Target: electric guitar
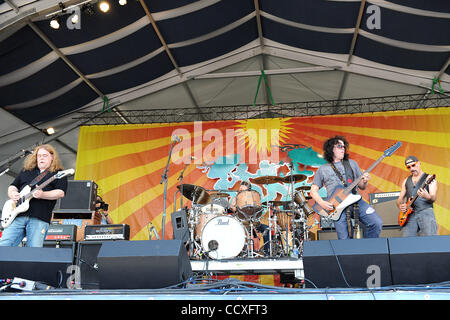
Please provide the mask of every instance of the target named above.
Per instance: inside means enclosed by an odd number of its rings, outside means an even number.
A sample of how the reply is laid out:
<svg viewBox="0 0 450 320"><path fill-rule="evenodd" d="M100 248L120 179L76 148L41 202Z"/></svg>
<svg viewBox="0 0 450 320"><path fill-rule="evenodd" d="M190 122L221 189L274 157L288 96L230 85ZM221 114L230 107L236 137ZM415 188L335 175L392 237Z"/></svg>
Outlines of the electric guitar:
<svg viewBox="0 0 450 320"><path fill-rule="evenodd" d="M4 229L8 227L14 220L18 214L25 212L29 209L29 202L33 196L33 192L37 190L41 190L45 187L50 183L56 179L60 179L64 177L69 175L73 175L75 171L74 169L68 169L66 170L57 172L57 173L42 183L32 190L30 186L28 185L23 188L20 193L20 199L16 202L11 199L7 200L4 205L1 216L1 225Z"/></svg>
<svg viewBox="0 0 450 320"><path fill-rule="evenodd" d="M333 210L328 211L316 203L312 207L315 212L324 217L329 218L335 221L339 220L342 212L349 206L355 203L361 199L361 195L351 193L352 190L359 184L362 179L363 175L361 175L352 182L349 186L345 188L341 186L337 186L325 200L333 204ZM401 146L401 142L398 142L383 152L383 155L370 167L364 172L368 172L367 173L371 171L386 157L390 156Z"/></svg>
<svg viewBox="0 0 450 320"><path fill-rule="evenodd" d="M398 222L401 227L404 226L407 222L409 218L410 214L412 214L414 211L413 207L412 207L418 196L417 192L414 197L409 198L407 202L407 207L405 212L401 211L399 213L398 218ZM427 178L421 185L417 190L423 188L427 185L428 185L435 179L436 175L434 173L433 175Z"/></svg>

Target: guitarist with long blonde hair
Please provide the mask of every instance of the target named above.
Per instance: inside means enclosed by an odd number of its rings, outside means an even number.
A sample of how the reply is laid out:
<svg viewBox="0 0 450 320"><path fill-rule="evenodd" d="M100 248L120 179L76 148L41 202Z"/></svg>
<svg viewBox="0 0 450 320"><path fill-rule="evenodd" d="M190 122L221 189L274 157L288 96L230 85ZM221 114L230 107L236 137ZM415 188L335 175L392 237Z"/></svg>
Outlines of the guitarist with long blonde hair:
<svg viewBox="0 0 450 320"><path fill-rule="evenodd" d="M420 162L416 156L410 155L405 160L405 166L412 174L403 181L401 190L397 201L397 205L401 213L406 218L402 227L402 236L407 237L422 235L424 236L437 235L437 225L433 205L436 199L437 189L437 183L434 178L422 171ZM411 207L410 204L410 199L416 197Z"/></svg>
<svg viewBox="0 0 450 320"><path fill-rule="evenodd" d="M8 197L12 200L6 201L14 205L23 202L23 196L20 191L30 189L30 199L26 201L26 211L17 214L3 232L0 242L0 246L16 246L20 244L25 236L27 238L26 247L42 247L46 236L52 213L54 207L57 199L64 197L67 187L67 179L65 176L61 178L55 179L56 174L63 168L57 152L51 145L45 144L36 147L33 153L26 158L24 164L24 168L14 180L8 188ZM37 186L47 184L41 189ZM2 220L4 216L2 211Z"/></svg>

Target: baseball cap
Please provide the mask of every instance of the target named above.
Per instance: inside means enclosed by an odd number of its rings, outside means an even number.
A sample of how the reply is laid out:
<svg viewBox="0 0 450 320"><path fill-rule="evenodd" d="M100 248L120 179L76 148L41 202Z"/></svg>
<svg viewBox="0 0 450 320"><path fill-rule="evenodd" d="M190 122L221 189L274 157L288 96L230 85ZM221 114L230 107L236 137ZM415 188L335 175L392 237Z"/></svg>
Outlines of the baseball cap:
<svg viewBox="0 0 450 320"><path fill-rule="evenodd" d="M410 163L414 163L420 160L416 159L418 158L412 155L411 155L409 156L405 159L405 165L409 164Z"/></svg>

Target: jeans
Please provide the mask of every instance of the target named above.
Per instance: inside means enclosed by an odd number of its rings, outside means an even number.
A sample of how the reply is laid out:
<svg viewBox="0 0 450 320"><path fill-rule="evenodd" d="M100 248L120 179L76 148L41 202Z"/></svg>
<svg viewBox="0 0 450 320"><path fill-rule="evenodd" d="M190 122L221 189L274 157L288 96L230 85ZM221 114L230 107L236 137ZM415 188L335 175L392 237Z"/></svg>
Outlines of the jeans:
<svg viewBox="0 0 450 320"><path fill-rule="evenodd" d="M402 229L402 237L410 237L417 236L420 229L419 236L428 236L437 235L437 224L433 208L429 208L427 209L411 213L406 224Z"/></svg>
<svg viewBox="0 0 450 320"><path fill-rule="evenodd" d="M4 230L1 238L0 239L0 246L18 246L25 236L27 238L26 245L28 247L43 247L43 243L47 233L49 225L49 223L43 221L37 218L25 216L17 216L14 220L9 227Z"/></svg>
<svg viewBox="0 0 450 320"><path fill-rule="evenodd" d="M264 243L264 252L267 257L270 253L270 246L269 239L270 241L269 231L270 233L269 226L265 224L263 224L262 223L256 228L256 231L260 232L262 234Z"/></svg>
<svg viewBox="0 0 450 320"><path fill-rule="evenodd" d="M371 206L362 199L357 202L359 211L359 219L365 226L364 238L378 238L381 232L383 223L381 218ZM345 209L338 220L334 222L335 228L337 233L338 239L349 239L349 234L347 226L346 213L347 209ZM350 211L353 212L353 207ZM351 231L353 236L353 229L352 231Z"/></svg>

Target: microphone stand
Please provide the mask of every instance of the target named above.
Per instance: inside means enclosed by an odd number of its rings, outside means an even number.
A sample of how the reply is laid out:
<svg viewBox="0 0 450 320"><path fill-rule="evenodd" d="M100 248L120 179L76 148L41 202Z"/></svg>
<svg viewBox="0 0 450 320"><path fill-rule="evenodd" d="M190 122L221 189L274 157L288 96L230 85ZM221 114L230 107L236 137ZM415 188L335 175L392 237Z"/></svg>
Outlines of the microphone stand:
<svg viewBox="0 0 450 320"><path fill-rule="evenodd" d="M173 140L170 148L168 160L165 168L163 172L160 184L164 184L163 206L162 229L162 240L166 239L165 238L165 229L166 209L166 199L167 195L168 175L169 167L172 154L173 148L177 142L177 140Z"/></svg>

